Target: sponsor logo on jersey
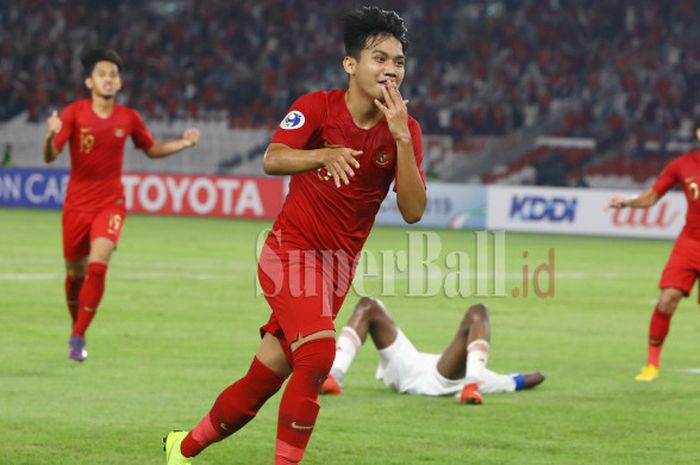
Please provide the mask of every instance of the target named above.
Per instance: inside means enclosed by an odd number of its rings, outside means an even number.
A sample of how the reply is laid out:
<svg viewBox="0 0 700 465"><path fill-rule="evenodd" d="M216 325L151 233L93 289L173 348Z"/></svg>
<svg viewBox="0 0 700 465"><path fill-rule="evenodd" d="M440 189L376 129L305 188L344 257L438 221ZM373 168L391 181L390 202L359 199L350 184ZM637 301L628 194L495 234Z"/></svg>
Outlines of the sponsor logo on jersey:
<svg viewBox="0 0 700 465"><path fill-rule="evenodd" d="M297 129L303 126L305 122L305 117L300 111L294 110L287 114L280 124L281 128L286 130Z"/></svg>

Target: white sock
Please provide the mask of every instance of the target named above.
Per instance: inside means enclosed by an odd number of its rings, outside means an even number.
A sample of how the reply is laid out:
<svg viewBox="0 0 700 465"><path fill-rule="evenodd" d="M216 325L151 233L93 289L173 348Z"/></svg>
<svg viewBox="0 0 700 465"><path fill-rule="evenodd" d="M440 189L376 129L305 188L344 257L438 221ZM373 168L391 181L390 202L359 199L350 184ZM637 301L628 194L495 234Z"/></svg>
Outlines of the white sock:
<svg viewBox="0 0 700 465"><path fill-rule="evenodd" d="M466 368L465 385L467 384L478 383L482 378L482 374L488 360L489 348L489 342L483 339L479 339L470 343L467 347L467 357Z"/></svg>
<svg viewBox="0 0 700 465"><path fill-rule="evenodd" d="M331 373L338 383L342 384L343 379L349 368L358 350L361 346L362 342L358 334L352 327L346 326L341 331L337 341L335 359L331 369Z"/></svg>

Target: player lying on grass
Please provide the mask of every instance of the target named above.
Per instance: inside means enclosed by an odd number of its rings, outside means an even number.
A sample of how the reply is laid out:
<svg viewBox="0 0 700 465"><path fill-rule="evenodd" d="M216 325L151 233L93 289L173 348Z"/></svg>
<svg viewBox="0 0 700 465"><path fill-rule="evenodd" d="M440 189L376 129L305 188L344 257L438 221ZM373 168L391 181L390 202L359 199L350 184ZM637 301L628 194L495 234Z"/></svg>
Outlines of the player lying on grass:
<svg viewBox="0 0 700 465"><path fill-rule="evenodd" d="M69 342L69 358L81 362L87 357L85 334L95 315L104 292L108 264L119 240L126 213L124 191L121 180L125 144L128 138L151 158L161 158L194 146L199 141L199 131L194 128L186 130L180 139L156 142L151 135L137 111L116 103L115 98L121 87L121 59L114 50L96 49L85 53L81 58L85 73L85 84L91 93L91 98L79 100L67 106L59 116L55 110L47 122L47 130L43 146L43 155L46 163L51 163L58 157L65 144L69 143L71 165L69 182L63 210L63 253L66 267L65 290L67 303L73 324Z"/></svg>
<svg viewBox="0 0 700 465"><path fill-rule="evenodd" d="M489 352L490 326L487 308L484 304L473 305L466 312L460 324L456 335L442 354L423 353L418 351L397 325L383 304L377 299L364 297L356 305L351 316L338 337L335 360L328 377L322 386L322 393L337 395L341 393L343 380L357 352L369 333L379 354L379 365L375 376L387 386L401 393L416 395L440 396L460 393L459 402L470 404L483 404L482 393L512 392L535 387L544 381L544 375L539 372L508 375L498 374L486 368Z"/></svg>

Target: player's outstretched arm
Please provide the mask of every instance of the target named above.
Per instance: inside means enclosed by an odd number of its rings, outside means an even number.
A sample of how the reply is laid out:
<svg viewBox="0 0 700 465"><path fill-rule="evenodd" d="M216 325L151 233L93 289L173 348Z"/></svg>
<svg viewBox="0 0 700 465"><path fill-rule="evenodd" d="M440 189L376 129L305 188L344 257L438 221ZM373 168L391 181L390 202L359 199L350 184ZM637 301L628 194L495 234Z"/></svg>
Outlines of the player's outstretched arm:
<svg viewBox="0 0 700 465"><path fill-rule="evenodd" d="M354 176L353 168L357 169L360 165L356 157L361 155L362 151L344 147L329 147L312 150L294 149L284 144L278 143L271 143L264 154L263 169L267 175L288 175L301 173L321 168L325 168L334 180L336 187L341 187L341 183L349 184L350 178Z"/></svg>
<svg viewBox="0 0 700 465"><path fill-rule="evenodd" d="M382 87L384 103L375 99L375 103L385 116L388 125L397 145L397 164L396 181L397 203L400 212L407 223L415 223L420 220L425 210L427 202L426 192L415 161L414 151L411 134L408 125L408 118L407 101L403 99L395 83Z"/></svg>
<svg viewBox="0 0 700 465"><path fill-rule="evenodd" d="M47 164L53 162L58 156L60 152L55 146L53 142L55 135L61 130L62 122L57 113L58 112L54 110L47 121L47 130L42 149L44 160Z"/></svg>
<svg viewBox="0 0 700 465"><path fill-rule="evenodd" d="M160 158L172 155L188 148L195 146L198 142L201 134L197 128L189 128L183 133L183 137L176 140L157 142L145 151L148 157L153 158Z"/></svg>
<svg viewBox="0 0 700 465"><path fill-rule="evenodd" d="M659 194L652 189L648 189L639 195L634 197L627 197L623 195L615 195L611 197L608 203L608 208L621 209L628 207L635 208L648 208L656 204L660 198Z"/></svg>

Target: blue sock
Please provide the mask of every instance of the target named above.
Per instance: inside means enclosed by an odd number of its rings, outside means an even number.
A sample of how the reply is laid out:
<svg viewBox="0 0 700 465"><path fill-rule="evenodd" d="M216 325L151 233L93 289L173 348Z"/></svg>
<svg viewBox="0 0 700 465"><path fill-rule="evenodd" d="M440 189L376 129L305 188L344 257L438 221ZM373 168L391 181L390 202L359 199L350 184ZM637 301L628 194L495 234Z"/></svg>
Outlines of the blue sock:
<svg viewBox="0 0 700 465"><path fill-rule="evenodd" d="M519 390L525 389L526 385L525 375L519 373L515 375L514 374L513 378L516 384L516 391Z"/></svg>

